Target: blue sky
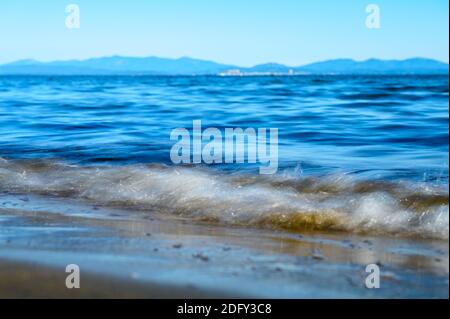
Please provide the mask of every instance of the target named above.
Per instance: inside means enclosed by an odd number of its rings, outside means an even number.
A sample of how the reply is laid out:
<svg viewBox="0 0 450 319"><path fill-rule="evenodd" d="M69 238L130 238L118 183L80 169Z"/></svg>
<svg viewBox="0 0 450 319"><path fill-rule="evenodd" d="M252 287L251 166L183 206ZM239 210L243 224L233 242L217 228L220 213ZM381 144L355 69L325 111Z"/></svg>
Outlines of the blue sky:
<svg viewBox="0 0 450 319"><path fill-rule="evenodd" d="M326 59L349 57L360 60L369 58L398 59L421 56L448 62L448 4L447 0L268 0L20 0L0 0L0 63L29 58L46 61L53 60L76 59L113 55L177 57L186 56L245 66L268 62L277 62L295 66ZM76 30L67 29L65 25L65 6L72 3L78 4L81 11L81 28ZM379 5L381 12L381 29L368 29L365 24L366 15L365 8L370 2Z"/></svg>

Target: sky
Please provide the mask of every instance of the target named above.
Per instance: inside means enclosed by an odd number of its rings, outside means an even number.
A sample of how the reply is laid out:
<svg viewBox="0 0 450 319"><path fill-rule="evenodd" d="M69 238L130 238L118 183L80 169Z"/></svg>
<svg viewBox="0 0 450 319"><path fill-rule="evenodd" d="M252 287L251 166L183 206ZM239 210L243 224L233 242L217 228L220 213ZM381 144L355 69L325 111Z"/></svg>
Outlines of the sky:
<svg viewBox="0 0 450 319"><path fill-rule="evenodd" d="M391 59L403 59L413 57L426 57L448 62L449 39L448 0L231 0L0 0L0 64L22 59L36 59L42 61L77 59L116 55L131 56L157 56L171 58L190 57L243 66L250 66L262 63L276 62L294 66L335 58L350 58L361 60L370 58ZM70 29L66 27L66 7L70 4L77 4L80 9L80 29ZM380 29L369 29L366 25L366 6L372 3L378 5L380 12Z"/></svg>

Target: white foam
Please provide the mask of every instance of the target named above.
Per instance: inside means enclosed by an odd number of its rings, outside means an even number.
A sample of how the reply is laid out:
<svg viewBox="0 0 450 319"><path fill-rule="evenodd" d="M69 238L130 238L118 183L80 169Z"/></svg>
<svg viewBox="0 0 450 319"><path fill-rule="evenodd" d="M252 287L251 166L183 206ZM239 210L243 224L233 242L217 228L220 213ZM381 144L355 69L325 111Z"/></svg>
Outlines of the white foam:
<svg viewBox="0 0 450 319"><path fill-rule="evenodd" d="M290 216L301 214L318 214L329 217L334 223L332 228L349 231L367 231L377 233L405 234L448 239L449 227L448 191L440 189L397 185L394 193L390 188L384 189L382 185L371 191L363 192L352 191L358 183L347 176L335 176L314 181L307 191L301 191L304 180L285 176L262 177L233 175L210 170L181 167L168 167L139 165L116 167L82 167L45 163L40 166L35 163L13 163L6 161L0 161L0 189L9 192L37 193L47 195L72 197L107 205L130 206L141 209L156 210L165 213L219 220L220 222L236 224L242 223L257 225L262 219L276 215L289 220ZM423 210L409 209L400 203L400 196L407 196L411 193L422 195L438 195L447 196L447 203L426 206Z"/></svg>

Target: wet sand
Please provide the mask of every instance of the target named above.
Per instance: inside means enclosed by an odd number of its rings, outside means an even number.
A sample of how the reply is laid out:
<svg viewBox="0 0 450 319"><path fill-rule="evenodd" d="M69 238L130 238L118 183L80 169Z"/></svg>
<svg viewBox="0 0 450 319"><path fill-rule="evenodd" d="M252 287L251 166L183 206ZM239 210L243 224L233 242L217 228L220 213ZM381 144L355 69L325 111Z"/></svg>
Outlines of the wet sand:
<svg viewBox="0 0 450 319"><path fill-rule="evenodd" d="M171 298L182 299L227 298L227 295L206 291L202 291L193 287L180 287L168 285L162 285L147 283L141 283L138 281L121 279L111 276L83 274L83 285L82 289L67 289L64 284L67 274L63 273L61 269L30 263L21 263L4 260L0 260L0 299L7 299L19 298L32 299L96 299L100 298L105 299L142 299L146 298L159 299Z"/></svg>
<svg viewBox="0 0 450 319"><path fill-rule="evenodd" d="M0 297L7 298L217 298L225 297L286 298L448 298L448 287L449 254L448 241L438 240L371 236L346 233L294 233L276 230L233 227L166 216L153 212L133 211L116 208L95 206L86 202L57 198L5 194L0 196ZM379 264L381 271L381 289L367 289L365 285L365 266L372 263ZM70 290L65 287L65 267L69 264L78 264L81 271L81 288Z"/></svg>

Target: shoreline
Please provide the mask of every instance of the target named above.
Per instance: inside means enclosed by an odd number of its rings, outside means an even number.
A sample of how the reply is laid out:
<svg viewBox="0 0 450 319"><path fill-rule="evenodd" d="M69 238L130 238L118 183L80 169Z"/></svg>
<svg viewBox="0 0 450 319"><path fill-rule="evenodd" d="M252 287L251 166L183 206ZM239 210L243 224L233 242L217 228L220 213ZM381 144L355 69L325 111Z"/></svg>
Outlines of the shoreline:
<svg viewBox="0 0 450 319"><path fill-rule="evenodd" d="M105 207L93 207L88 203L43 197L32 197L15 208L0 208L0 296L27 298L82 298L86 297L103 298L400 298L448 298L448 242L442 241L355 235L347 233L329 234L317 232L299 234L282 231L199 224L180 218L166 218L157 214L127 211ZM65 288L65 267L69 264L80 265L82 290L73 293ZM381 289L367 289L364 284L366 276L365 267L373 262L381 267ZM1 204L11 200L11 196L2 196Z"/></svg>

